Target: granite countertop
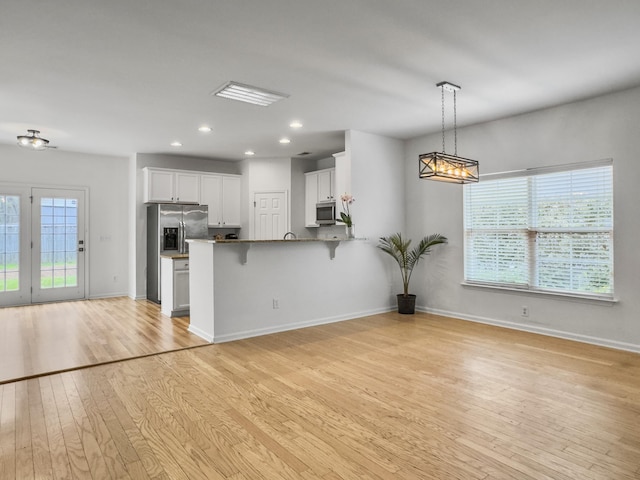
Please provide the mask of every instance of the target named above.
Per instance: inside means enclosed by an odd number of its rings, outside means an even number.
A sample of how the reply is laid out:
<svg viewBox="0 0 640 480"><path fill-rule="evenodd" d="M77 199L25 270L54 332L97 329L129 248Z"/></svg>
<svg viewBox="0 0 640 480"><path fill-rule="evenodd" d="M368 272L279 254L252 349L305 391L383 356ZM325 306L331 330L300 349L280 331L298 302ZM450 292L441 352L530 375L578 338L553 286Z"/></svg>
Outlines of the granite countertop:
<svg viewBox="0 0 640 480"><path fill-rule="evenodd" d="M188 259L190 254L186 253L176 253L174 254L161 254L160 256L161 258L178 259Z"/></svg>
<svg viewBox="0 0 640 480"><path fill-rule="evenodd" d="M325 239L313 238L301 238L297 239L288 239L286 240L282 239L260 240L238 239L224 239L220 240L210 239L187 239L187 242L192 242L216 244L227 244L250 243L290 243L313 242L318 242L333 243L348 240L343 238L329 238Z"/></svg>

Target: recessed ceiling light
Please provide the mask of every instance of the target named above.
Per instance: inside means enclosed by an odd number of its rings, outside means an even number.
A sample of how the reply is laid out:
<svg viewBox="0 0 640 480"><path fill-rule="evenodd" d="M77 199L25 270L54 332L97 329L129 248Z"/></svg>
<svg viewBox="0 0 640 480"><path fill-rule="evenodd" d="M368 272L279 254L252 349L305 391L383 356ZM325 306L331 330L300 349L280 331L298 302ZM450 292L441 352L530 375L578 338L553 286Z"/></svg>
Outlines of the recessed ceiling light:
<svg viewBox="0 0 640 480"><path fill-rule="evenodd" d="M198 128L199 131L204 133L208 133L212 131L212 128L206 125L203 125Z"/></svg>
<svg viewBox="0 0 640 480"><path fill-rule="evenodd" d="M279 141L279 143L284 144L288 144L290 143L290 139L286 138L281 138Z"/></svg>
<svg viewBox="0 0 640 480"><path fill-rule="evenodd" d="M181 147L183 146L181 142L178 141L174 141L173 143L172 141L170 145L173 147Z"/></svg>
<svg viewBox="0 0 640 480"><path fill-rule="evenodd" d="M289 95L231 81L227 83L220 88L211 93L212 95L248 103L261 106L268 106L275 102L288 97Z"/></svg>
<svg viewBox="0 0 640 480"><path fill-rule="evenodd" d="M250 156L256 155L255 154L255 152L251 150L248 150L244 152L245 155Z"/></svg>
<svg viewBox="0 0 640 480"><path fill-rule="evenodd" d="M300 128L304 125L301 122L297 121L292 121L289 126L292 128Z"/></svg>

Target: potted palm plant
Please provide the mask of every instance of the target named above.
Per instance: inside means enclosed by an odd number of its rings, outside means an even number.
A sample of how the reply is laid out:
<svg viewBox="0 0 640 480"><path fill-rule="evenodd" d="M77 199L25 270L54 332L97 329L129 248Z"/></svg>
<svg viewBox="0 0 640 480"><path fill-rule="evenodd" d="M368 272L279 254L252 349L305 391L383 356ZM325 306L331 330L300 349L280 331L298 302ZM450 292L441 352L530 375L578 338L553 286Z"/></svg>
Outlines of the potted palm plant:
<svg viewBox="0 0 640 480"><path fill-rule="evenodd" d="M420 240L419 244L410 249L412 239L403 240L402 233L396 233L386 237L381 237L377 247L395 259L399 266L403 283L403 293L397 295L398 307L398 312L402 314L411 314L415 313L415 307L416 295L409 294L409 283L414 268L422 257L429 254L433 246L447 242L447 238L439 234L434 234L424 237Z"/></svg>

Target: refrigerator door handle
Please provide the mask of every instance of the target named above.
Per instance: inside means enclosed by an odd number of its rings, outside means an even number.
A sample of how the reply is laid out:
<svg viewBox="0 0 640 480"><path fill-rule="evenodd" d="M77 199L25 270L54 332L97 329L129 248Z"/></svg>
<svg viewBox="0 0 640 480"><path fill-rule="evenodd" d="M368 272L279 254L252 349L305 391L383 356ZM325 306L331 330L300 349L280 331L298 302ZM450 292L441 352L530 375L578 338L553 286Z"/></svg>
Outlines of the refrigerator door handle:
<svg viewBox="0 0 640 480"><path fill-rule="evenodd" d="M180 253L184 253L184 224L181 220L178 224L178 248L179 246L178 252Z"/></svg>

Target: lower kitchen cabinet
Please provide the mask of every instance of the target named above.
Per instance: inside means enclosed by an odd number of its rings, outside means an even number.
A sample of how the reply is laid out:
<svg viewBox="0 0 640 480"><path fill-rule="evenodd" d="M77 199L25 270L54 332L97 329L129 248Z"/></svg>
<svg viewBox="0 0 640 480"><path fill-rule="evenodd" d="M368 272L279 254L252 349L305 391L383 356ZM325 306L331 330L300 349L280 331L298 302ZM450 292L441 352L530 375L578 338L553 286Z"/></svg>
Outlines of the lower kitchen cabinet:
<svg viewBox="0 0 640 480"><path fill-rule="evenodd" d="M190 310L189 289L189 258L182 258L161 257L161 311L164 315L171 316L181 316L188 315Z"/></svg>

